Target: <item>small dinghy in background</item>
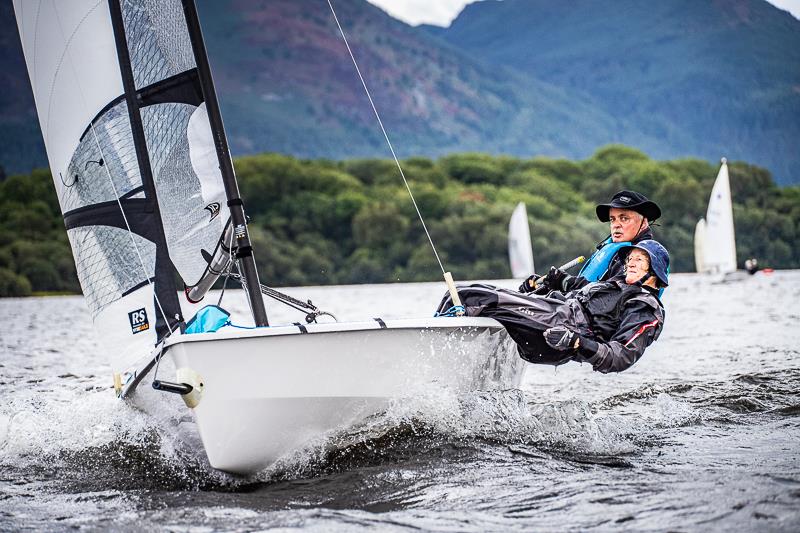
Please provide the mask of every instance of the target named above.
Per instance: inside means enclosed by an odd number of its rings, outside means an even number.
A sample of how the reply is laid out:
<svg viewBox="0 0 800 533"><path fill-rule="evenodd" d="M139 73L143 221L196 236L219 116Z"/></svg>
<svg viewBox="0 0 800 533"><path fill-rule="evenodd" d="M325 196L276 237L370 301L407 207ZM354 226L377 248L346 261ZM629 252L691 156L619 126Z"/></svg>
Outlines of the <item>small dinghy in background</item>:
<svg viewBox="0 0 800 533"><path fill-rule="evenodd" d="M720 168L712 189L705 219L700 219L696 225L694 239L695 261L697 272L711 275L715 281L722 282L739 280L747 277L745 271L737 271L736 245L731 193L727 160L722 158Z"/></svg>
<svg viewBox="0 0 800 533"><path fill-rule="evenodd" d="M509 222L508 235L508 242L509 262L513 278L526 278L535 272L529 223L525 204L521 201L516 207L513 212Z"/></svg>

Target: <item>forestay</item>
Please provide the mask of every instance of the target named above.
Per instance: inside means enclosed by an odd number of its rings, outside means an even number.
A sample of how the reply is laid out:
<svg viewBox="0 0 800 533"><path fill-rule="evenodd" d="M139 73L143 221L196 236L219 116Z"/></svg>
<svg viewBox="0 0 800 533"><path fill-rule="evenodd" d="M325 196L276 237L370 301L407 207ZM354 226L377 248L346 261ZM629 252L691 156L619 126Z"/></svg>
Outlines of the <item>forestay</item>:
<svg viewBox="0 0 800 533"><path fill-rule="evenodd" d="M194 285L203 276L207 263L200 250L214 250L230 214L191 44L181 0L75 0L63 1L13 0L19 30L52 173L86 301L117 374L151 351L154 344L182 322L175 284L175 269L188 287Z"/></svg>

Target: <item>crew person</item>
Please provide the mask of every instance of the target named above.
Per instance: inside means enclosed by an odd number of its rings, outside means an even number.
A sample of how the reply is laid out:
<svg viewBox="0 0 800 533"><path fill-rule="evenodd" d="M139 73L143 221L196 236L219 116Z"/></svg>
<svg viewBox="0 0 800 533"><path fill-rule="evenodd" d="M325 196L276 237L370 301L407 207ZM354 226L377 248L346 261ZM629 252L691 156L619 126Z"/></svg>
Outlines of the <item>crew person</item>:
<svg viewBox="0 0 800 533"><path fill-rule="evenodd" d="M589 362L595 371L605 373L625 371L639 360L648 346L659 337L664 321L664 308L658 296L658 289L668 285L669 255L665 248L654 240L646 240L626 245L624 272L606 281L588 282L580 289L569 291L552 291L547 295L525 294L484 284L478 284L457 288L467 316L482 316L494 318L502 324L516 343L520 357L532 363L558 365L571 361ZM439 306L438 314L445 314L452 308L453 302L447 294Z"/></svg>
<svg viewBox="0 0 800 533"><path fill-rule="evenodd" d="M624 271L625 257L630 244L635 244L645 240L655 240L650 225L662 215L659 206L640 193L634 191L624 190L614 194L610 202L596 206L597 217L602 222L608 222L610 227L610 235L600 243L594 253L583 267L577 276L572 276L561 270L554 267L541 279L535 273L526 279L519 288L520 292L528 293L538 289L540 294L553 290L568 291L578 289L590 282L608 280L620 275Z"/></svg>

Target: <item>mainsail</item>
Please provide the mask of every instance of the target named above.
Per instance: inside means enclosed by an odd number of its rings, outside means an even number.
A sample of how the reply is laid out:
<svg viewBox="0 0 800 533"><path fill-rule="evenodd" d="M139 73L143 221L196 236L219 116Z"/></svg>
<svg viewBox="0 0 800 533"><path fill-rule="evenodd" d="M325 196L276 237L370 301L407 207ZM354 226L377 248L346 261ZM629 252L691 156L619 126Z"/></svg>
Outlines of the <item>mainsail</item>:
<svg viewBox="0 0 800 533"><path fill-rule="evenodd" d="M722 274L737 271L734 224L733 219L732 201L727 163L723 157L719 172L712 189L707 211L706 220L705 251L704 258L705 270L713 273Z"/></svg>
<svg viewBox="0 0 800 533"><path fill-rule="evenodd" d="M534 273L534 262L528 218L525 204L521 201L513 212L509 223L508 238L509 260L513 278L521 278L526 277Z"/></svg>
<svg viewBox="0 0 800 533"><path fill-rule="evenodd" d="M216 247L231 216L243 257L250 252L241 205L220 121L212 128L218 109L191 0L14 0L14 9L52 173L86 301L109 355L114 372L121 372L148 353L159 339L182 326L183 319L176 291L175 272L191 288L207 275L208 256ZM230 169L231 180L224 178L220 169ZM258 288L257 277L249 283Z"/></svg>

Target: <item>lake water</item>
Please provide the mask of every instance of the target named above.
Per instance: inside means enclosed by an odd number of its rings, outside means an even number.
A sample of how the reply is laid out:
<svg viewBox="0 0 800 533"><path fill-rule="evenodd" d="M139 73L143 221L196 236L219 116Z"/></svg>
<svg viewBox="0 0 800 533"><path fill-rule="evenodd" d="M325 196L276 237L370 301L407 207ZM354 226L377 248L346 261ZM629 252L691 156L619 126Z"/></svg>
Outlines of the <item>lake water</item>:
<svg viewBox="0 0 800 533"><path fill-rule="evenodd" d="M311 448L249 479L235 478L210 469L196 441L190 416L177 398L158 416L149 416L114 397L108 368L81 297L0 299L0 531L85 529L89 530L244 531L266 529L324 531L548 531L626 530L647 531L799 531L800 523L800 270L759 275L730 284L711 284L699 275L676 275L664 298L667 311L664 333L631 370L617 376L594 373L588 365L569 364L558 368L529 365L520 390L446 397L421 397L394 404L380 416L374 433L351 435L340 448ZM336 313L340 320L429 316L443 293L442 283L292 289L291 293ZM302 318L272 304L268 309L272 322ZM245 307L240 294L230 291L222 304L237 311Z"/></svg>

